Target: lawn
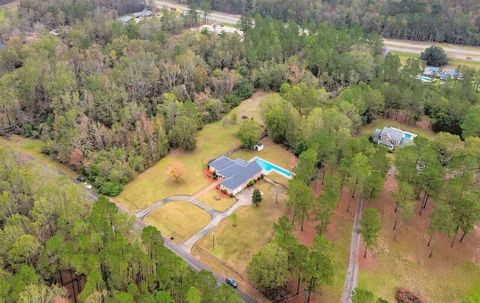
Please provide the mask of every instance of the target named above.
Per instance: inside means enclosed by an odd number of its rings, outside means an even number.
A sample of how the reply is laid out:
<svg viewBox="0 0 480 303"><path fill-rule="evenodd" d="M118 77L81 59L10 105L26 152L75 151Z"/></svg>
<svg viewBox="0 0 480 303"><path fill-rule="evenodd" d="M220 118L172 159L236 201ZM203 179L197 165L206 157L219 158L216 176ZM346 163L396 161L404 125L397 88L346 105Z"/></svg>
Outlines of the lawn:
<svg viewBox="0 0 480 303"><path fill-rule="evenodd" d="M134 180L127 184L122 192L114 201L133 211L143 208L163 198L174 195L192 195L198 192L209 184L209 179L204 175L204 171L209 161L227 152L241 143L236 137L237 125L225 124L221 120L204 126L198 134L197 141L197 148L191 152L187 152L180 150L174 150L166 157L144 172L137 176ZM268 94L261 92L256 94L249 99L242 102L234 111L238 113L247 112L258 118L260 110L259 104ZM184 181L180 184L173 183L167 171L171 165L178 162L182 164L188 173L185 176Z"/></svg>
<svg viewBox="0 0 480 303"><path fill-rule="evenodd" d="M376 128L382 129L387 126L391 125L398 128L408 131L412 133L426 137L431 139L436 135L432 130L419 127L415 125L407 125L393 119L377 118L370 123L364 126L360 130L359 135L368 135L366 136L372 135Z"/></svg>
<svg viewBox="0 0 480 303"><path fill-rule="evenodd" d="M216 210L222 212L229 208L235 201L235 199L224 193L223 193L216 189L211 189L203 195L199 197L199 200Z"/></svg>
<svg viewBox="0 0 480 303"><path fill-rule="evenodd" d="M276 144L268 137L261 139L264 146L264 149L260 151L252 150L241 150L230 155L231 159L240 158L244 160L249 160L257 156L283 168L290 170L290 171L295 167L297 159L293 154L280 145ZM286 179L285 177L282 178Z"/></svg>
<svg viewBox="0 0 480 303"><path fill-rule="evenodd" d="M431 212L431 204L422 217L416 214L409 223L401 225L395 242L392 227L394 219L394 205L391 192L395 183L392 177L388 177L386 187L375 207L379 208L382 215L382 230L377 248L366 259L360 258L359 287L370 289L377 295L394 303L395 290L400 287L407 288L423 298L427 302L460 302L466 296L480 287L480 257L478 249L480 245L480 229L474 229L471 234L467 235L462 243L456 242L453 248L449 246L451 239L444 237L437 236L433 241L434 248L433 255L429 259L430 248L427 247L428 237L428 217Z"/></svg>
<svg viewBox="0 0 480 303"><path fill-rule="evenodd" d="M199 230L210 222L211 218L209 214L191 203L187 202L174 201L160 207L147 216L144 221L149 224L159 229L164 237L167 238L174 237L175 242L180 243L185 241L195 234Z"/></svg>
<svg viewBox="0 0 480 303"><path fill-rule="evenodd" d="M273 185L264 181L260 181L255 185L264 195L259 207L252 206L243 207L236 211L238 218L237 226L233 227L231 219L227 219L223 221L214 229L215 237L215 250L213 250L213 242L212 233L208 234L197 243L197 246L209 252L226 263L229 267L233 268L245 277L247 267L253 254L270 241L273 236L273 223L278 221L281 216L286 213L286 196L283 192L279 194L278 204L275 203L275 189ZM209 260L202 260L209 264Z"/></svg>

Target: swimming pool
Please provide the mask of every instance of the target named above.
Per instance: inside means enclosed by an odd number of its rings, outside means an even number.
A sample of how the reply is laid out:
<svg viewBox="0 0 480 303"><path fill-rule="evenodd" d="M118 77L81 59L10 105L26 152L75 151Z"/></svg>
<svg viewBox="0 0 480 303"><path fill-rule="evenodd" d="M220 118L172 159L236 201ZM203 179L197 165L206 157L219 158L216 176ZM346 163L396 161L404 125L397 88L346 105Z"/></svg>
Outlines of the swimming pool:
<svg viewBox="0 0 480 303"><path fill-rule="evenodd" d="M404 136L406 139L411 139L412 138L412 134L408 133L405 133Z"/></svg>
<svg viewBox="0 0 480 303"><path fill-rule="evenodd" d="M259 164L262 169L268 173L269 173L273 170L278 173L288 178L292 178L293 177L293 173L285 169L271 163L261 158L257 157L255 157L255 161Z"/></svg>

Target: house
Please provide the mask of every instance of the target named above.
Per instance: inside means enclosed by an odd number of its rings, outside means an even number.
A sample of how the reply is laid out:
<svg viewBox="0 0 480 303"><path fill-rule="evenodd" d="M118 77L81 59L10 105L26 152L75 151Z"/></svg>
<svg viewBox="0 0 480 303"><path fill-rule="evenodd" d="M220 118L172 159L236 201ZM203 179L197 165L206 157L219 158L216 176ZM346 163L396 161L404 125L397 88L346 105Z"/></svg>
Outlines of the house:
<svg viewBox="0 0 480 303"><path fill-rule="evenodd" d="M423 75L424 77L428 77L432 79L439 79L443 81L444 81L450 78L453 79L457 79L461 80L463 75L459 72L455 70L449 69L443 69L435 67L427 66L424 70ZM419 79L423 78L420 75Z"/></svg>
<svg viewBox="0 0 480 303"><path fill-rule="evenodd" d="M225 156L222 156L209 163L208 167L211 172L216 174L223 179L220 184L220 190L227 192L228 194L235 195L245 188L251 181L259 179L262 175L262 167L255 160L247 161L238 158L233 160Z"/></svg>
<svg viewBox="0 0 480 303"><path fill-rule="evenodd" d="M383 127L383 130L379 129L376 129L371 137L373 142L379 144L385 145L391 151L398 147L400 147L413 144L413 141L416 135L391 126Z"/></svg>

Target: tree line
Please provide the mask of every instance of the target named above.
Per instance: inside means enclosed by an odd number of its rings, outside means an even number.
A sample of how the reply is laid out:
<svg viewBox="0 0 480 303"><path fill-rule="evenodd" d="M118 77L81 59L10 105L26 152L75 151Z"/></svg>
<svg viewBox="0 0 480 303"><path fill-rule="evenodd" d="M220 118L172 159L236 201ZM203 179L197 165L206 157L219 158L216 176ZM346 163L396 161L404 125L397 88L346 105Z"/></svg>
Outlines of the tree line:
<svg viewBox="0 0 480 303"><path fill-rule="evenodd" d="M125 24L115 19L113 15L97 10L67 26L60 28L61 35L55 36L39 29L37 39L24 45L22 32L9 37L6 47L0 50L0 90L3 97L0 109L0 130L7 129L28 137L41 138L44 143L43 152L79 171L103 194L114 196L118 194L129 180L166 155L171 148L196 149L196 132L206 123L218 120L242 100L250 96L255 88L278 90L283 82L297 83L305 82L315 86L324 83L329 92L347 85L372 80L380 55L379 37L352 30L340 30L324 25L315 29L318 35L309 37L299 31L299 26L292 22L288 24L268 18L246 19L242 26L245 32L244 39L235 34L214 35L207 32L183 31L191 22L190 17L164 11L161 18L153 17L138 23L133 20ZM5 16L15 27L17 21L26 18L20 15ZM366 63L356 59L365 57ZM323 58L325 53L332 59Z"/></svg>
<svg viewBox="0 0 480 303"><path fill-rule="evenodd" d="M0 296L4 302L52 302L56 299L74 296L82 302L160 302L164 303L183 302L241 302L234 290L227 285L219 286L212 273L205 271L195 272L180 258L164 246L161 232L150 226L139 232L132 230L134 218L124 213L120 213L115 205L103 197L94 203L87 201L79 186L63 177L54 176L26 161L10 149L0 148L0 155L0 252ZM86 283L80 293L69 293L63 288L62 271L69 271L86 278Z"/></svg>
<svg viewBox="0 0 480 303"><path fill-rule="evenodd" d="M285 21L293 20L303 25L314 23L327 22L334 25L338 28L345 28L357 26L368 32L376 32L387 38L429 41L471 45L480 45L480 5L475 1L465 0L461 1L447 0L436 1L432 0L403 0L399 1L393 0L380 1L362 0L339 0L335 1L327 0L312 1L304 0L295 1L277 0L235 0L231 1L221 0L185 0L177 2L202 4L206 2L211 9L240 14L260 14Z"/></svg>

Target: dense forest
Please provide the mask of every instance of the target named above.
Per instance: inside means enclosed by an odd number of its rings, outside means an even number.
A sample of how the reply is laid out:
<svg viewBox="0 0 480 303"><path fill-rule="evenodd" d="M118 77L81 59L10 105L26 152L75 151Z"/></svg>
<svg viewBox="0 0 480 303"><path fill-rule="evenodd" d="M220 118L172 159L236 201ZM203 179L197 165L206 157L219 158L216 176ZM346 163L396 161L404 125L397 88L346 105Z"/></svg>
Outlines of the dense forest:
<svg viewBox="0 0 480 303"><path fill-rule="evenodd" d="M259 13L286 21L293 20L301 24L327 22L341 28L350 27L355 24L360 25L366 32L376 32L387 38L417 40L422 40L460 44L475 45L480 45L480 2L473 0L383 0L378 1L366 0L320 0L316 1L302 0L293 1L276 0L210 0L212 9L234 13ZM203 2L200 0L196 0L191 2Z"/></svg>
<svg viewBox="0 0 480 303"><path fill-rule="evenodd" d="M163 238L159 231L152 227L146 227L139 236L132 228L134 218L118 211L116 205L101 197L95 204L88 202L79 186L64 178L56 176L26 162L24 158L7 148L0 148L0 296L1 302L49 302L74 295L84 302L156 302L160 303L187 302L241 302L232 288L226 285L219 287L215 278L209 271L195 272L181 259L163 245ZM81 293L69 293L63 288L65 272L74 273L75 280L84 281Z"/></svg>
<svg viewBox="0 0 480 303"><path fill-rule="evenodd" d="M196 148L196 133L206 124L220 119L256 90L277 91L279 96L263 105L262 113L267 134L275 142L292 148L299 159L295 172L297 176L289 185L288 204L298 225L313 213L319 223L317 234L321 236L326 230L342 185L348 186L352 193L369 201L379 196L389 164L386 150L374 147L366 138L355 137L361 127L380 117L395 118L409 124L427 118L435 132L442 132L432 142L418 136L416 145L400 150L395 165L398 169L400 184L396 198L400 223L412 216L412 207L419 196L423 207L433 196L436 202L430 230L432 237L441 232L452 236L454 242L458 233L468 234L480 218L479 193L474 185L479 171L480 101L480 71L460 65L462 80L449 79L443 83L425 84L415 78L423 69L424 61L410 59L402 65L398 56L383 53L381 38L375 30L362 31L351 13L347 19L330 20L326 18L310 23L306 32L295 21L309 20L310 16L298 16L331 7L331 19L341 6L331 2L315 2L325 8L303 6L301 1L287 1L294 7L281 14L275 11L289 7L273 2L268 14L261 1L241 3L235 10L247 8L260 14L243 17L240 23L244 36L194 31L189 28L200 22L201 16L194 10L183 16L163 11L161 15L125 23L118 20L120 8L107 1L88 2L55 1L45 8L40 0L21 1L15 10L2 11L0 21L5 47L0 48L0 132L6 135L14 133L42 140L44 153L84 174L100 193L115 196L127 182L175 149L192 150ZM27 165L11 151L3 149L0 155L0 234L2 262L0 295L10 302L27 301L38 292L64 297L64 290L51 285L58 284L58 271L71 270L86 277L85 290L79 295L84 302L199 302L234 302L238 299L230 289L216 286L216 280L207 272L195 273L163 246L160 233L152 228L145 228L140 237L131 233L132 220L103 198L91 205L74 187L61 180L49 180ZM265 295L275 299L284 294L290 277L306 283L311 290L331 282L332 272L328 244L320 236L312 250L307 250L292 239L292 224L282 219L270 244L256 254L249 267L250 278ZM319 166L323 168L322 180L329 188L313 200L310 184ZM275 283L265 284L263 265L279 273ZM364 2L364 7L386 7L396 2ZM215 1L212 7L226 6L226 2ZM353 4L344 2L343 6L353 9ZM476 12L472 1L469 14ZM54 26L59 35L49 33Z"/></svg>

